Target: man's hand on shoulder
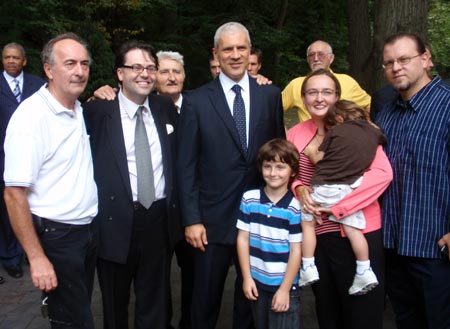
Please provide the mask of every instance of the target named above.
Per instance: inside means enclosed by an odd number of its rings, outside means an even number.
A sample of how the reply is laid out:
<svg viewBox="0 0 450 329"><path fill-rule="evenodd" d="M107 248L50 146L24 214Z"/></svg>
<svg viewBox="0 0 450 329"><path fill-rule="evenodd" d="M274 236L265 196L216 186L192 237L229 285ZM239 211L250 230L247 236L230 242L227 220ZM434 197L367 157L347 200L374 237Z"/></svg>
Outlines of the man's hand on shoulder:
<svg viewBox="0 0 450 329"><path fill-rule="evenodd" d="M260 74L257 74L257 75L253 77L255 78L257 83L260 85L271 85L272 83L272 81L266 77Z"/></svg>
<svg viewBox="0 0 450 329"><path fill-rule="evenodd" d="M94 91L94 95L95 99L112 100L114 100L118 91L118 89L116 88L112 88L112 87L108 85L105 85L101 87Z"/></svg>

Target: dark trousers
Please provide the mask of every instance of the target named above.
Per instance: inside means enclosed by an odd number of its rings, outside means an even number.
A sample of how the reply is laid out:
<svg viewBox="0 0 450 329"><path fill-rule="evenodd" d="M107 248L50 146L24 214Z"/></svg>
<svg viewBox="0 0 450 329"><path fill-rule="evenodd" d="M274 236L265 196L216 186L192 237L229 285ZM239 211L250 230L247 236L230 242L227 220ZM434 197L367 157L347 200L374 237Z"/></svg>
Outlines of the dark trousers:
<svg viewBox="0 0 450 329"><path fill-rule="evenodd" d="M215 328L220 311L221 303L225 281L231 262L234 262L237 274L235 285L233 315L233 329L244 329L253 328L253 324L250 303L245 297L242 290L242 277L238 263L236 245L229 245L215 244L209 243L206 248L206 252L202 252L196 249L194 253L194 287L192 303L192 327L196 329L211 329Z"/></svg>
<svg viewBox="0 0 450 329"><path fill-rule="evenodd" d="M167 329L169 306L170 254L167 229L167 217L165 200L158 200L148 210L141 208L134 211L133 228L127 262L122 264L99 258L97 266L98 276L102 295L105 329L128 329L128 308L130 297L130 287L133 282L135 297L135 307L134 328L139 329Z"/></svg>
<svg viewBox="0 0 450 329"><path fill-rule="evenodd" d="M387 292L396 315L397 329L450 329L450 263L447 255L441 259L426 259L403 256L398 255L395 249L386 249L386 282Z"/></svg>
<svg viewBox="0 0 450 329"><path fill-rule="evenodd" d="M268 292L258 289L258 299L251 302L251 307L256 329L300 329L301 325L300 318L300 289L298 288L295 290L291 290L290 295L290 302L289 309L285 312L276 312L272 311L272 301L275 293L271 292Z"/></svg>
<svg viewBox="0 0 450 329"><path fill-rule="evenodd" d="M370 233L365 234L369 247L369 254L372 268L377 276L380 285L365 295L359 296L350 296L347 291L352 284L356 269L356 260L348 239L342 238L339 234L333 233L322 234L317 236L317 246L315 252L316 264L318 268L320 279L313 287L316 303L316 310L320 329L382 329L384 302L384 282L385 268L381 229Z"/></svg>
<svg viewBox="0 0 450 329"><path fill-rule="evenodd" d="M94 324L90 307L91 302L98 242L96 232L93 225L72 225L59 223L44 219L37 220L34 215L35 226L43 249L53 266L57 277L58 285L56 289L46 294L48 307L49 318L52 328L57 329L63 328L80 329L94 329Z"/></svg>
<svg viewBox="0 0 450 329"><path fill-rule="evenodd" d="M178 327L180 329L192 329L191 320L191 310L193 289L194 277L194 267L193 263L194 259L194 253L195 249L183 239L176 244L174 252L176 257L177 263L181 271L181 316ZM170 309L169 322L172 317L173 310L172 309L172 299L170 295ZM173 328L170 324L169 328Z"/></svg>
<svg viewBox="0 0 450 329"><path fill-rule="evenodd" d="M21 264L23 252L22 248L15 235L12 229L6 207L3 195L4 191L4 186L0 186L0 252L0 261L4 267L8 267L15 266Z"/></svg>

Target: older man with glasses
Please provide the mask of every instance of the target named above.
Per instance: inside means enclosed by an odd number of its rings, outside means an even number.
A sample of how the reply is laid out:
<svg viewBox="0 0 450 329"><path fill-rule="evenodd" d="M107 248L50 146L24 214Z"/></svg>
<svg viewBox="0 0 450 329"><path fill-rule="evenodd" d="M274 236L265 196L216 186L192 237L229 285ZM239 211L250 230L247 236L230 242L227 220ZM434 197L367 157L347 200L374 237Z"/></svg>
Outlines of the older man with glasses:
<svg viewBox="0 0 450 329"><path fill-rule="evenodd" d="M368 109L370 108L371 98L359 85L353 78L345 74L333 73L330 67L334 60L334 56L331 45L324 41L319 40L312 43L307 49L307 60L312 72L320 69L324 69L328 70L334 74L340 83L342 90L341 98L353 101L362 107ZM283 109L286 111L292 108L297 109L299 120L301 122L308 120L310 116L301 98L301 86L305 77L301 76L291 81L285 88L282 93Z"/></svg>

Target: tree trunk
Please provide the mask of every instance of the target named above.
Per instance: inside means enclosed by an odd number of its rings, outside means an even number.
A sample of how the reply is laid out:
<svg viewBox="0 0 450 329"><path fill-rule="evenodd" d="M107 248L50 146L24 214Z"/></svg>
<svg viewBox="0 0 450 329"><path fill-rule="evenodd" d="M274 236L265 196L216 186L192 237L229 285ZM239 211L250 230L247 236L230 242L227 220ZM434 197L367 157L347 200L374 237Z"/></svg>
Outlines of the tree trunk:
<svg viewBox="0 0 450 329"><path fill-rule="evenodd" d="M278 15L276 23L276 29L278 30L282 30L284 25L288 8L288 5L289 1L287 0L283 0L282 3L281 8ZM273 60L274 67L279 67L280 61L281 53L280 49L277 49L277 50L274 57L274 62ZM276 83L279 79L279 70L275 70L275 74L272 78Z"/></svg>
<svg viewBox="0 0 450 329"><path fill-rule="evenodd" d="M349 73L353 78L359 82L363 89L367 90L370 85L370 81L373 76L373 66L369 65L370 61L372 46L371 39L368 0L347 0L347 14L349 39L348 60L350 65L349 69Z"/></svg>
<svg viewBox="0 0 450 329"><path fill-rule="evenodd" d="M412 32L417 34L426 40L427 26L428 0L374 0L374 30L372 60L372 65L375 69L375 74L370 86L369 90L375 90L385 83L384 73L381 67L382 57L382 48L385 39L391 35L400 32Z"/></svg>

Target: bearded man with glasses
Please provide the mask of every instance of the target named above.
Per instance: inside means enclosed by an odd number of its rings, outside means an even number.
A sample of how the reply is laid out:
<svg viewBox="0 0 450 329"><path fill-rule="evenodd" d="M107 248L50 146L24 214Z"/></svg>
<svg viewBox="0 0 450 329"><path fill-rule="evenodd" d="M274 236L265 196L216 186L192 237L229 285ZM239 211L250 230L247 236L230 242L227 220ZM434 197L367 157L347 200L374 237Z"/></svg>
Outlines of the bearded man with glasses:
<svg viewBox="0 0 450 329"><path fill-rule="evenodd" d="M394 179L384 194L382 210L384 245L386 249L386 289L396 315L397 329L450 328L450 259L447 251L450 245L450 88L438 77L431 78L428 73L430 60L430 55L421 39L416 34L401 33L387 38L383 48L383 66L387 81L398 91L399 97L383 107L377 118L376 122L388 139L385 151L392 165Z"/></svg>
<svg viewBox="0 0 450 329"><path fill-rule="evenodd" d="M312 43L307 49L307 60L312 72L320 69L324 69L333 73L340 83L342 90L341 99L346 99L354 102L365 109L369 110L371 101L371 97L365 92L353 78L348 75L335 73L331 70L330 66L334 60L334 56L331 45L324 41L319 40ZM285 88L282 93L283 109L286 111L292 108L296 109L298 113L299 121L302 122L311 118L301 98L301 86L306 76L301 76L291 81Z"/></svg>

